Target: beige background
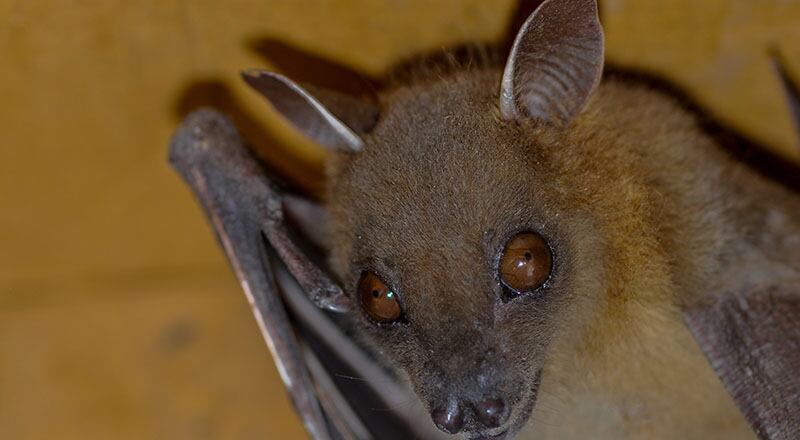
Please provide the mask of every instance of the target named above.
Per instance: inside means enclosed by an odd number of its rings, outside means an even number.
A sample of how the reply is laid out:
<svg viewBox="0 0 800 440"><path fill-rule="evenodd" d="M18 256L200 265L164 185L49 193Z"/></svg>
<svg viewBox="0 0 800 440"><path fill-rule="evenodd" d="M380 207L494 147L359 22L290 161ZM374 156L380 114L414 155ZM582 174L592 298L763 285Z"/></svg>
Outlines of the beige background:
<svg viewBox="0 0 800 440"><path fill-rule="evenodd" d="M165 163L166 145L183 111L202 103L212 103L234 112L244 131L271 163L304 189L319 191L321 152L283 124L236 78L240 68L271 65L258 47L286 45L375 77L406 56L463 41L500 39L517 5L516 1L448 0L310 0L162 1L0 0L0 439L77 438L303 438L303 432L291 410L251 315L191 195ZM766 55L770 46L784 55L795 78L800 72L800 1L703 0L605 0L602 5L611 62L658 73L683 87L721 119L788 158L800 158L800 146Z"/></svg>

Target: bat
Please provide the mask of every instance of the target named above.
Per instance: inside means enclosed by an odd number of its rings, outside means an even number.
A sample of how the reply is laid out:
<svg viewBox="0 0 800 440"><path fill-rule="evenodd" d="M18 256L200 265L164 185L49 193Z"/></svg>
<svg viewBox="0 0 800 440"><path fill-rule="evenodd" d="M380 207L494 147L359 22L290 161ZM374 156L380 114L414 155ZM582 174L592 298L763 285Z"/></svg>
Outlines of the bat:
<svg viewBox="0 0 800 440"><path fill-rule="evenodd" d="M545 0L521 26L504 64L486 55L471 63L419 69L383 90L374 102L298 84L277 73L249 69L242 77L297 129L330 151L327 193L323 207L290 192L249 151L229 120L210 109L188 116L171 143L169 160L196 193L245 292L290 395L312 439L413 438L524 439L791 439L800 438L800 198L797 189L771 178L728 150L706 130L700 118L667 93L604 70L604 36L595 0ZM775 61L792 109L800 102L784 68Z"/></svg>

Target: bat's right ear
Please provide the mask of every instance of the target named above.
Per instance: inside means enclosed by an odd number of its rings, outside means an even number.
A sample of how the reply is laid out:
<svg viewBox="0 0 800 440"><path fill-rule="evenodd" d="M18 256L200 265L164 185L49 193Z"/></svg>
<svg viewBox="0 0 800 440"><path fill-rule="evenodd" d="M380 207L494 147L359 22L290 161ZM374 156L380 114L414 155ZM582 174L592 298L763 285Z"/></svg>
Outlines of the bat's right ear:
<svg viewBox="0 0 800 440"><path fill-rule="evenodd" d="M599 83L604 63L604 36L599 20L596 0L545 0L523 24L516 37L504 71L501 85L500 110L505 120L516 120L528 118L558 126L567 125L584 107Z"/></svg>
<svg viewBox="0 0 800 440"><path fill-rule="evenodd" d="M308 137L331 150L351 152L359 151L363 146L363 141L358 134L368 132L375 124L379 113L376 107L349 96L335 92L319 90L316 97L289 79L279 74L256 69L249 69L242 73L243 79L252 87L268 99L271 105L299 130Z"/></svg>

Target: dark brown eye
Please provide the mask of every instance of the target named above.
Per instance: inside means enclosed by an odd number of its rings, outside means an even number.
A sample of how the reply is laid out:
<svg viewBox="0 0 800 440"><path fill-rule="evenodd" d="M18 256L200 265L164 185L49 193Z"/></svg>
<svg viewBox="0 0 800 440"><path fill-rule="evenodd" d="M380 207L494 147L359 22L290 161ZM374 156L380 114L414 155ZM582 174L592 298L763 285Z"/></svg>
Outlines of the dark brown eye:
<svg viewBox="0 0 800 440"><path fill-rule="evenodd" d="M366 313L375 321L381 323L390 323L398 320L401 316L401 310L396 293L389 288L379 277L370 272L365 272L360 279L358 287L358 293L360 297L362 306Z"/></svg>
<svg viewBox="0 0 800 440"><path fill-rule="evenodd" d="M515 236L508 241L501 257L499 265L500 276L503 283L510 288L518 292L524 292L534 290L542 286L549 276L552 268L552 257L549 246L540 235L532 232L525 232Z"/></svg>

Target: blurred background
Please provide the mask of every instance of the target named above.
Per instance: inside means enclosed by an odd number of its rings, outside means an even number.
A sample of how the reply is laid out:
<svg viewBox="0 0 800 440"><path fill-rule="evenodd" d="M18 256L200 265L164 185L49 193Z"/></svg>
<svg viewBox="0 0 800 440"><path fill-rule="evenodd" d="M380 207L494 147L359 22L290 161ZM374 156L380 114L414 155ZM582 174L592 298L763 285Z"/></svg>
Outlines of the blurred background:
<svg viewBox="0 0 800 440"><path fill-rule="evenodd" d="M277 118L237 77L246 67L267 67L353 91L380 79L395 64L415 54L434 51L466 41L496 42L505 38L521 6L517 0L298 0L166 1L0 0L0 439L219 439L305 439L245 300L188 189L166 165L168 139L183 115L197 106L214 105L232 114L243 132L269 164L299 188L316 195L324 185L321 169L324 154ZM790 76L800 80L800 0L601 0L601 15L606 29L608 62L622 67L652 73L678 86L713 116L788 161L800 159L800 141L768 54L780 53Z"/></svg>

